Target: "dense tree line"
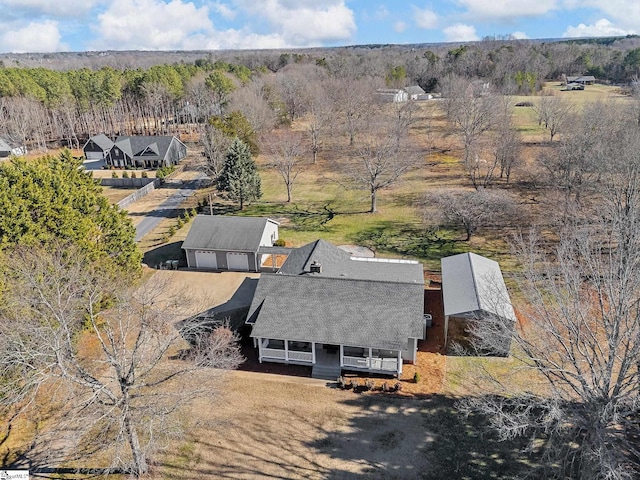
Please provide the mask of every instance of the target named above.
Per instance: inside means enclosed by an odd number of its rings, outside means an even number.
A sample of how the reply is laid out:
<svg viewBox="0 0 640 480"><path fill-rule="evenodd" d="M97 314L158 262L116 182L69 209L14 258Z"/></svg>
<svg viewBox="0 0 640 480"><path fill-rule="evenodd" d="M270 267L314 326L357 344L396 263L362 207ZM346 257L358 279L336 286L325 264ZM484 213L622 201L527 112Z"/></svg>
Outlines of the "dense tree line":
<svg viewBox="0 0 640 480"><path fill-rule="evenodd" d="M127 54L107 56L113 64L96 67L96 56L77 57L92 66L63 69L64 58L56 68L0 66L0 134L19 144L44 151L51 142L77 147L90 135L100 132L108 134L176 134L180 123L205 124L210 117L224 117L234 111L242 114L257 133L311 113L317 121L324 115L323 106L336 113L341 112L352 145L357 132L354 123L364 114L353 109L377 87L418 84L428 91L446 91L452 77L484 80L497 92L528 94L536 92L545 79L560 79L563 74L591 74L603 82L629 83L640 75L640 50L636 36L608 42L546 42L491 39L459 45L360 47L296 51L227 52L170 64L162 63L162 54L152 57L156 64L143 68L135 64L136 56L118 63ZM313 147L316 154L319 147L317 137ZM148 57L141 54L140 63Z"/></svg>

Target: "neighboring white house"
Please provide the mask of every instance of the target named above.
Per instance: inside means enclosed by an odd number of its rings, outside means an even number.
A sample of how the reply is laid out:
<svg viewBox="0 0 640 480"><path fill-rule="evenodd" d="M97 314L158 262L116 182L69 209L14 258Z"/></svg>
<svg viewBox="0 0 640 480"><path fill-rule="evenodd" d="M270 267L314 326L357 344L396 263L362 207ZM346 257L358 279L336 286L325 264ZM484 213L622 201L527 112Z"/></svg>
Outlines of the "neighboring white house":
<svg viewBox="0 0 640 480"><path fill-rule="evenodd" d="M258 252L263 247L271 247L278 238L278 222L268 218L256 217L245 217L197 215L182 246L186 254L188 268L193 268L213 270L260 271L260 267L269 259L270 254Z"/></svg>
<svg viewBox="0 0 640 480"><path fill-rule="evenodd" d="M386 103L396 103L405 102L408 100L408 96L407 92L403 89L376 89L376 98L380 101Z"/></svg>
<svg viewBox="0 0 640 480"><path fill-rule="evenodd" d="M408 96L408 100L413 101L423 100L427 100L432 98L432 96L426 93L418 84L414 86L409 86L404 88Z"/></svg>
<svg viewBox="0 0 640 480"><path fill-rule="evenodd" d="M465 253L441 259L442 275L442 287L444 307L445 323L444 327L445 345L452 340L452 336L457 341L464 339L466 325L469 320L481 321L488 316L504 319L510 327L516 322L516 318L499 264L495 261L473 253ZM501 349L505 354L509 351L510 340Z"/></svg>

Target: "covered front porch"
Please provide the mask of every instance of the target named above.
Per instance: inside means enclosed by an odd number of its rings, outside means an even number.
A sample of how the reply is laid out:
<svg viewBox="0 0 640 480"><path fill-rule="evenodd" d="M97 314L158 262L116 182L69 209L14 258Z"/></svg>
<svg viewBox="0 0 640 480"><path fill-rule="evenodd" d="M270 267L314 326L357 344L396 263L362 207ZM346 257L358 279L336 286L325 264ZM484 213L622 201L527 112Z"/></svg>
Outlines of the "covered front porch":
<svg viewBox="0 0 640 480"><path fill-rule="evenodd" d="M402 372L402 350L384 350L371 347L360 347L275 339L255 338L255 343L258 348L258 356L259 362L270 362L305 365L312 366L326 364L334 364L343 370L361 371L399 376Z"/></svg>

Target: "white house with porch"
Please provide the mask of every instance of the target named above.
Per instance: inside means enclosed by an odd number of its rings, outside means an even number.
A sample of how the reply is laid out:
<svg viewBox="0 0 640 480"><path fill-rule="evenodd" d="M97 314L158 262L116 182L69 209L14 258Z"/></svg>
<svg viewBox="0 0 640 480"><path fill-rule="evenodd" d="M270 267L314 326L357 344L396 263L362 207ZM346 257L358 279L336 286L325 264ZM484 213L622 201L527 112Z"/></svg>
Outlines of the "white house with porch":
<svg viewBox="0 0 640 480"><path fill-rule="evenodd" d="M313 377L335 379L345 370L401 375L403 361L416 362L417 341L423 338L423 313L424 283L422 266L416 261L390 259L358 258L323 241L319 240L292 251L278 273L261 275L247 318L247 324L252 326L251 336L257 349L260 362L274 362L307 365L313 366Z"/></svg>

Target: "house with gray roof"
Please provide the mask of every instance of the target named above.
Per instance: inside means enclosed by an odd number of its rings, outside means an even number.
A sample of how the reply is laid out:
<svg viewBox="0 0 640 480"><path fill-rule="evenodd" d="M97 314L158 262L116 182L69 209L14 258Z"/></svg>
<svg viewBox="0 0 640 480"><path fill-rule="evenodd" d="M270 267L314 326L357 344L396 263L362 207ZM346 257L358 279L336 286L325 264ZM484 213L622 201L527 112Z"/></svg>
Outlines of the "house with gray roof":
<svg viewBox="0 0 640 480"><path fill-rule="evenodd" d="M12 155L17 156L21 156L26 154L26 148L13 146L9 141L2 138L0 138L0 158L4 158L8 157Z"/></svg>
<svg viewBox="0 0 640 480"><path fill-rule="evenodd" d="M278 238L278 222L268 218L207 215L197 215L182 246L186 255L188 267L197 269L247 271L258 272L263 264L270 258L270 253L263 249L271 247Z"/></svg>
<svg viewBox="0 0 640 480"><path fill-rule="evenodd" d="M445 319L444 332L446 345L453 341L457 342L463 345L469 341L468 328L470 321L478 322L500 320L496 325L501 324L506 326L505 332L510 332L515 324L516 318L499 264L495 261L473 253L465 253L446 257L441 259L442 274L442 287ZM510 335L506 335L503 340L503 344L499 346L497 354L507 355L510 347Z"/></svg>
<svg viewBox="0 0 640 480"><path fill-rule="evenodd" d="M427 100L431 98L431 96L427 94L418 84L413 86L408 86L404 88L404 91L407 92L408 100L412 101L423 100Z"/></svg>
<svg viewBox="0 0 640 480"><path fill-rule="evenodd" d="M276 274L261 274L246 322L252 328L251 335L258 350L259 361L307 365L313 366L313 377L335 379L345 370L362 371L393 375L401 375L403 361L416 362L417 340L423 339L424 325L423 311L424 285L423 268L418 261L354 257L321 239L292 251Z"/></svg>
<svg viewBox="0 0 640 480"><path fill-rule="evenodd" d="M114 141L102 133L89 138L83 147L85 158L91 161L104 161L107 167L126 168L158 168L178 164L187 154L186 146L175 136L119 136Z"/></svg>

